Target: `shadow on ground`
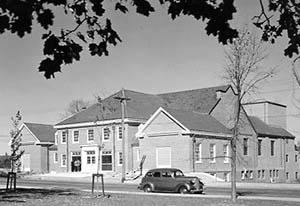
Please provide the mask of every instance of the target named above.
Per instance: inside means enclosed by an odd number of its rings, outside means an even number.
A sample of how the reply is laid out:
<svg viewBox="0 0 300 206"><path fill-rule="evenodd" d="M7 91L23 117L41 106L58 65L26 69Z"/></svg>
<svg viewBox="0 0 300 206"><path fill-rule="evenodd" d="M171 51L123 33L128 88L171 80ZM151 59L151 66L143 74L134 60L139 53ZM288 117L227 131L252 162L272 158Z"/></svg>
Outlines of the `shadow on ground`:
<svg viewBox="0 0 300 206"><path fill-rule="evenodd" d="M75 190L65 189L44 189L26 188L19 188L15 191L8 192L4 189L0 189L0 204L1 206L1 202L12 202L19 203L26 202L26 199L41 199L49 197L55 195L69 196L77 194Z"/></svg>

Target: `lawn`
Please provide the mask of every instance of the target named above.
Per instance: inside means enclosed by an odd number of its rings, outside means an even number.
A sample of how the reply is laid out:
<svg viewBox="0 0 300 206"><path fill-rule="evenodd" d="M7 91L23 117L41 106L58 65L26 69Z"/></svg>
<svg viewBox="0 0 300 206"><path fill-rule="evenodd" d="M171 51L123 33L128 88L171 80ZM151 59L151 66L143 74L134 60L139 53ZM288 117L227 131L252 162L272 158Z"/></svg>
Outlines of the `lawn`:
<svg viewBox="0 0 300 206"><path fill-rule="evenodd" d="M296 204L292 202L269 201L249 200L238 200L237 204L233 204L227 199L216 199L196 197L179 197L144 195L113 194L111 194L106 197L94 197L89 193L72 190L67 190L53 189L49 190L45 189L19 189L14 193L7 193L3 190L0 190L0 206L7 206L18 205L25 206L92 206L96 205L107 206L126 206L134 205L136 206L140 205L151 206L157 205L176 206L180 206L184 205L189 206L198 205L213 206L230 206L234 205L251 206L265 205L266 206L279 206L284 205L289 206L293 206Z"/></svg>

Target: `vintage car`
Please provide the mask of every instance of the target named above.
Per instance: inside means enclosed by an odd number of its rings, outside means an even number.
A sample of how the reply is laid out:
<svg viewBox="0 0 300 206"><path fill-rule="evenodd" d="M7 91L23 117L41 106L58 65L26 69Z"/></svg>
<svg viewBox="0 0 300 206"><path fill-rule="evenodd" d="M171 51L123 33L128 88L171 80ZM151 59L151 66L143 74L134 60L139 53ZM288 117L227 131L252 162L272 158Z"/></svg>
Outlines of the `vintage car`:
<svg viewBox="0 0 300 206"><path fill-rule="evenodd" d="M153 192L157 191L166 192L178 192L183 194L186 193L203 193L204 185L199 179L198 177L194 177L184 176L183 172L181 170L173 168L159 168L157 169L152 169L148 171L142 179L140 184L139 184L138 188L146 192Z"/></svg>

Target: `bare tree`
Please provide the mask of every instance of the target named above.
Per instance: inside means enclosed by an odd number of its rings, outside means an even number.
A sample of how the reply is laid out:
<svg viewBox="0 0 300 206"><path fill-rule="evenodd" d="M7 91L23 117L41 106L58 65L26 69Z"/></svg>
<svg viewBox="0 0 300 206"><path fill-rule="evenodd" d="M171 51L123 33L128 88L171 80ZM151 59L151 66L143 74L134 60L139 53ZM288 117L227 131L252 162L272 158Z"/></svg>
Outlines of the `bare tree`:
<svg viewBox="0 0 300 206"><path fill-rule="evenodd" d="M74 99L76 100L72 100L68 105L63 114L60 115L62 119L65 118L66 118L83 110L90 106L92 103L90 101L86 101L82 99Z"/></svg>
<svg viewBox="0 0 300 206"><path fill-rule="evenodd" d="M232 193L231 197L233 202L236 202L236 179L237 145L237 141L239 137L239 133L241 124L241 118L242 102L245 96L257 91L259 85L274 74L275 74L275 68L267 69L261 65L267 56L265 48L262 41L253 34L246 28L241 29L238 38L234 39L233 43L228 46L225 50L225 54L226 64L225 68L224 77L225 81L231 84L236 93L236 99L234 107L233 122L233 136L231 140L231 179Z"/></svg>

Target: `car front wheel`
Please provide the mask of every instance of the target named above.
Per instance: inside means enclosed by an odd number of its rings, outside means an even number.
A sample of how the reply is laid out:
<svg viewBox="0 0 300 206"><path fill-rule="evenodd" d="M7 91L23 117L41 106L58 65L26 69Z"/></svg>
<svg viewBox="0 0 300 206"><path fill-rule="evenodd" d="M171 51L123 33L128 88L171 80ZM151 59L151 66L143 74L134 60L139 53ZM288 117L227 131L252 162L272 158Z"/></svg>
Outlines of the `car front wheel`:
<svg viewBox="0 0 300 206"><path fill-rule="evenodd" d="M185 194L188 193L188 190L186 186L181 186L179 189L179 193L181 194Z"/></svg>
<svg viewBox="0 0 300 206"><path fill-rule="evenodd" d="M152 188L148 185L147 185L146 186L145 185L143 189L144 191L145 192L149 192L147 193L152 192Z"/></svg>

